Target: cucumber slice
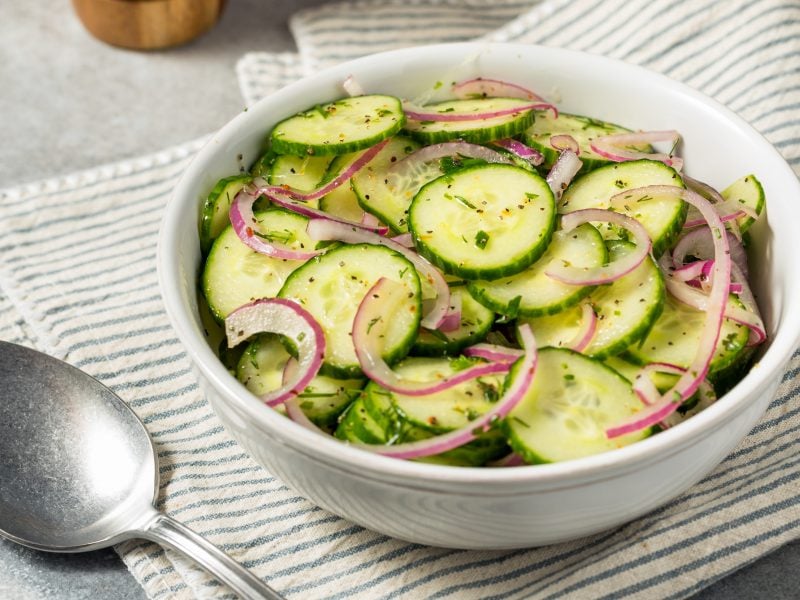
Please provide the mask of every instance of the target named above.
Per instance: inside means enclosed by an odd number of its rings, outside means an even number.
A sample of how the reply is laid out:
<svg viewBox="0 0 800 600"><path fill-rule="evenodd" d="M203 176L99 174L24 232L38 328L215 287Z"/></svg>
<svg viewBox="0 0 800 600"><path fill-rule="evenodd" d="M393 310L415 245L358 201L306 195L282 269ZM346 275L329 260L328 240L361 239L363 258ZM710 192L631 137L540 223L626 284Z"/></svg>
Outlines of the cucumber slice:
<svg viewBox="0 0 800 600"><path fill-rule="evenodd" d="M547 463L573 459L591 455L621 447L647 437L650 433L649 429L609 440L604 432L607 428L641 410L644 406L632 390L630 383L615 371L597 360L566 349L544 348L539 351L538 367L533 382L525 396L511 411L505 421L505 429L512 448L529 463ZM513 367L509 378L517 375Z"/></svg>
<svg viewBox="0 0 800 600"><path fill-rule="evenodd" d="M555 201L549 186L538 174L510 165L488 164L463 169L441 177L422 187L414 199L409 210L409 226L419 253L448 273L471 279L494 279L520 272L539 258L548 247L555 224Z"/></svg>
<svg viewBox="0 0 800 600"><path fill-rule="evenodd" d="M330 103L316 106L278 123L271 133L271 141L272 149L279 154L310 155L338 155L365 149L397 133L404 126L405 118L400 100L392 96L378 95L368 95L358 97L346 98Z"/></svg>
<svg viewBox="0 0 800 600"><path fill-rule="evenodd" d="M760 182L754 175L750 174L737 180L720 193L725 200L734 199L738 203L755 211L757 215L761 214L765 205L765 196L763 188ZM755 221L753 217L745 216L737 219L737 223L742 233L748 230Z"/></svg>
<svg viewBox="0 0 800 600"><path fill-rule="evenodd" d="M268 150L258 158L251 168L249 173L254 177L259 177L268 178L273 163L277 156L275 152L271 150Z"/></svg>
<svg viewBox="0 0 800 600"><path fill-rule="evenodd" d="M249 390L258 396L278 388L282 385L284 367L291 357L278 336L266 334L257 337L248 345L239 361L236 371L237 378ZM338 416L360 393L365 381L358 379L339 380L318 374L299 395L300 407L312 422L323 428L329 428L336 424Z"/></svg>
<svg viewBox="0 0 800 600"><path fill-rule="evenodd" d="M428 430L416 427L398 419L390 404L381 407L386 413L379 412L380 418L376 419L367 407L365 397L363 396L353 402L340 417L340 422L334 433L338 439L361 444L380 444L410 442L432 437L433 433ZM500 431L492 431L465 445L440 455L416 459L414 461L453 466L479 466L508 453L508 447ZM383 414L393 414L392 421L386 421Z"/></svg>
<svg viewBox="0 0 800 600"><path fill-rule="evenodd" d="M331 160L330 156L304 156L280 155L275 158L270 169L268 180L270 185L279 186L287 185L295 189L306 192L316 190L326 173Z"/></svg>
<svg viewBox="0 0 800 600"><path fill-rule="evenodd" d="M612 283L594 288L587 298L598 318L595 334L592 341L581 353L601 359L618 353L645 337L661 313L665 299L665 286L659 268L649 256L636 269ZM530 324L540 347L549 346L562 347L575 338L582 321L582 309L576 306L554 315L522 320ZM617 240L609 243L610 261L634 249L634 244Z"/></svg>
<svg viewBox="0 0 800 600"><path fill-rule="evenodd" d="M326 339L326 349L321 373L340 378L358 378L361 374L351 335L354 317L366 293L382 276L403 283L408 289L408 295L399 306L385 308L387 316L391 316L386 332L384 359L390 363L406 355L417 335L421 313L421 294L419 277L412 263L400 254L383 246L366 244L342 245L308 261L290 275L277 296L296 300L313 315L323 329Z"/></svg>
<svg viewBox="0 0 800 600"><path fill-rule="evenodd" d="M409 424L436 433L443 433L466 426L472 420L490 410L500 396L504 377L498 376L487 376L467 381L443 391L423 396L408 396L397 393L392 393L374 383L368 384L365 403L369 411L383 402L375 396L388 394L398 415ZM448 358L407 357L395 366L394 370L410 381L429 381L449 376L480 361L464 357Z"/></svg>
<svg viewBox="0 0 800 600"><path fill-rule="evenodd" d="M221 179L214 187L205 201L202 213L200 227L200 238L201 250L204 255L209 252L214 241L230 223L229 212L231 205L237 194L248 184L253 180L252 176L246 175L238 175Z"/></svg>
<svg viewBox="0 0 800 600"><path fill-rule="evenodd" d="M455 286L450 285L451 298L459 295L462 308L460 325L457 330L446 332L421 329L412 349L413 354L425 356L438 356L455 355L465 347L482 341L491 328L494 320L494 312L490 310L475 300L463 285Z"/></svg>
<svg viewBox="0 0 800 600"><path fill-rule="evenodd" d="M611 198L624 190L652 185L667 185L684 187L683 181L674 169L660 162L644 159L611 164L597 169L576 179L564 192L558 208L560 215L586 208L600 208L607 209ZM685 220L688 207L681 199L667 198L652 199L646 196L636 196L632 195L626 207L619 211L638 220L648 232L653 243L653 253L657 257L670 246L681 229ZM606 238L620 237L620 232L617 227L605 224L599 229Z"/></svg>
<svg viewBox="0 0 800 600"><path fill-rule="evenodd" d="M206 261L202 277L202 288L214 318L221 322L236 308L260 298L275 297L287 278L294 270L303 265L304 261L273 258L254 251L241 242L232 227L228 226L216 240ZM316 242L310 239L305 232L308 218L280 209L272 209L254 214L262 232L295 249L314 248Z"/></svg>
<svg viewBox="0 0 800 600"><path fill-rule="evenodd" d="M407 220L409 207L415 195L424 184L441 175L438 162L420 165L420 171L407 178L388 173L391 166L419 148L419 143L404 136L396 136L381 150L375 158L352 178L352 186L359 203L364 210L376 216L399 234L408 230Z"/></svg>
<svg viewBox="0 0 800 600"><path fill-rule="evenodd" d="M364 405L363 397L359 397L351 404L345 410L340 416L339 423L334 433L335 438L355 443L372 444L386 444L388 435L366 409Z"/></svg>
<svg viewBox="0 0 800 600"><path fill-rule="evenodd" d="M533 148L541 152L544 157L543 168L549 170L558 158L560 152L550 145L550 138L555 135L570 135L578 144L580 151L579 155L583 165L580 171L584 173L613 162L594 152L591 147L592 142L599 137L630 132L630 130L615 124L598 120L588 117L560 112L557 118L549 111L536 111L534 123L522 133L522 141ZM646 152L653 150L648 144L634 149Z"/></svg>
<svg viewBox="0 0 800 600"><path fill-rule="evenodd" d="M488 409L499 393L502 381L493 377L465 383L440 393L423 397L412 398L391 393L373 382L367 384L364 395L364 405L367 413L386 434L386 443L396 444L426 439L467 424L473 418ZM419 461L458 466L478 466L509 453L503 434L499 429L492 429L465 445L438 455L415 459ZM426 377L435 373L451 373L458 368L459 361L471 361L462 357L458 359L406 359L397 367L407 372L408 376Z"/></svg>
<svg viewBox="0 0 800 600"><path fill-rule="evenodd" d="M481 280L468 282L468 290L478 301L495 311L513 318L520 316L532 317L557 313L576 304L591 292L594 287L565 284L547 276L545 272L553 261L566 261L574 265L590 268L603 265L608 260L605 243L596 228L587 223L569 232L556 231L545 253L533 264L518 274L490 281Z"/></svg>
<svg viewBox="0 0 800 600"><path fill-rule="evenodd" d="M349 184L343 184L319 200L319 208L325 212L333 216L355 222L359 222L363 216L364 212L358 202L357 197Z"/></svg>
<svg viewBox="0 0 800 600"><path fill-rule="evenodd" d="M520 112L494 118L465 121L407 121L405 128L410 135L424 144L431 144L458 139L474 143L482 143L514 136L524 131L534 122L535 116L533 110L521 110ZM530 101L511 98L483 98L471 100L452 100L424 107L427 112L449 114L479 114L510 109L529 105Z"/></svg>
<svg viewBox="0 0 800 600"><path fill-rule="evenodd" d="M706 313L682 303L667 295L663 311L652 327L648 335L639 343L628 348L625 357L639 364L658 362L673 364L682 368L687 368L694 358L702 329L706 319ZM737 363L749 339L749 328L725 318L720 334L716 350L709 369L709 374L716 374ZM728 300L729 305L742 307L741 302L732 294Z"/></svg>

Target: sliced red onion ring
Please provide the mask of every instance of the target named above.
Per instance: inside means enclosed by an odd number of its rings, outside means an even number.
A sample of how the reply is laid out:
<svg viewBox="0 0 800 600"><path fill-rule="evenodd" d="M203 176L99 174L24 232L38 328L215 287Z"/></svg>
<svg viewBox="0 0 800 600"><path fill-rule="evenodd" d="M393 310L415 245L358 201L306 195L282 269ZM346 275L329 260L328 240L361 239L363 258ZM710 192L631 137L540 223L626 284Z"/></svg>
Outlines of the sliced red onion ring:
<svg viewBox="0 0 800 600"><path fill-rule="evenodd" d="M404 379L391 369L382 357L383 335L386 321L390 318L391 312L389 308L407 296L408 291L405 286L387 278L381 278L366 294L358 309L353 323L352 338L358 360L362 370L368 377L390 391L411 396L426 395L442 391L460 383L490 374L507 372L510 365L502 363L480 363L449 376L431 382L417 382Z"/></svg>
<svg viewBox="0 0 800 600"><path fill-rule="evenodd" d="M439 454L461 446L475 439L480 432L485 431L494 423L508 414L524 397L533 380L538 360L538 356L535 340L529 325L525 324L519 327L520 336L525 353L521 359L516 377L503 395L491 409L462 428L428 439L391 446L361 445L357 447L376 453L395 458L410 459Z"/></svg>
<svg viewBox="0 0 800 600"><path fill-rule="evenodd" d="M524 351L514 348L488 343L478 343L463 349L462 354L469 357L475 357L482 358L489 361L501 362L509 364L513 363L523 355Z"/></svg>
<svg viewBox="0 0 800 600"><path fill-rule="evenodd" d="M342 84L344 91L351 97L361 96L366 95L362 87L354 77L352 74L347 76Z"/></svg>
<svg viewBox="0 0 800 600"><path fill-rule="evenodd" d="M298 352L297 364L296 368L292 367L293 373L285 373L286 377L281 387L263 395L259 398L269 406L276 406L297 395L303 391L319 371L326 346L324 334L320 326L311 314L294 301L277 298L261 299L238 308L229 314L225 320L225 330L229 348L233 347L255 334L268 332L282 335L291 339Z"/></svg>
<svg viewBox="0 0 800 600"><path fill-rule="evenodd" d="M414 251L393 240L360 228L358 225L346 224L328 219L312 219L307 226L307 232L314 240L338 240L348 243L365 243L383 245L392 249L403 255L413 264L419 273L434 289L436 296L434 302L424 313L420 324L427 329L438 329L447 314L450 300L450 290L444 277L438 269Z"/></svg>
<svg viewBox="0 0 800 600"><path fill-rule="evenodd" d="M714 205L715 209L720 215L721 220L725 223L734 222L741 217L746 216L745 210L739 209L732 212L725 212L725 205ZM707 222L694 212L688 215L683 227L685 229L689 229L704 225Z"/></svg>
<svg viewBox="0 0 800 600"><path fill-rule="evenodd" d="M404 103L404 111L408 119L416 121L455 122L475 121L491 119L515 114L525 112L531 110L551 110L557 118L558 110L554 105L544 102L532 102L534 103L524 104L514 107L481 113L462 113L450 112L446 113L426 112L426 107L418 107L408 103Z"/></svg>
<svg viewBox="0 0 800 600"><path fill-rule="evenodd" d="M576 352L582 352L591 342L595 335L597 327L598 320L593 308L589 302L582 303L582 310L581 325L578 331L572 340L565 345Z"/></svg>
<svg viewBox="0 0 800 600"><path fill-rule="evenodd" d="M457 331L461 325L462 309L462 297L460 294L450 295L450 305L446 315L439 327L439 331L446 332Z"/></svg>
<svg viewBox="0 0 800 600"><path fill-rule="evenodd" d="M649 153L630 150L630 146L660 142L668 142L675 145L681 137L679 132L670 130L671 131L657 131L614 134L596 138L591 144L592 150L599 155L616 162L620 162L645 158L660 161L680 171L683 165L683 160L677 157L660 153Z"/></svg>
<svg viewBox="0 0 800 600"><path fill-rule="evenodd" d="M544 103L544 99L533 91L513 83L495 79L485 78L480 77L459 82L452 86L452 91L456 98L461 99L472 99L478 97L501 97L525 99Z"/></svg>
<svg viewBox="0 0 800 600"><path fill-rule="evenodd" d="M447 157L459 156L469 158L481 159L491 163L513 164L510 160L501 154L487 147L471 143L455 141L457 142L446 142L423 147L413 152L391 166L388 172L396 176L401 176L409 172L414 172L418 169L418 165Z"/></svg>
<svg viewBox="0 0 800 600"><path fill-rule="evenodd" d="M381 226L379 219L374 215L365 211L361 219L361 225L365 228L373 231L377 231Z"/></svg>
<svg viewBox="0 0 800 600"><path fill-rule="evenodd" d="M702 277L707 277L713 267L713 260L702 260L674 267L672 273L672 277L678 281L689 282Z"/></svg>
<svg viewBox="0 0 800 600"><path fill-rule="evenodd" d="M495 461L488 462L485 466L490 467L510 467L525 466L526 464L522 457L516 453L512 452L504 457Z"/></svg>
<svg viewBox="0 0 800 600"><path fill-rule="evenodd" d="M682 173L681 177L688 188L702 196L708 200L713 204L722 204L726 201L717 190L708 184ZM698 211L698 218L702 218ZM705 224L705 220L702 220L702 224Z"/></svg>
<svg viewBox="0 0 800 600"><path fill-rule="evenodd" d="M700 260L708 260L713 257L714 247L711 231L708 227L701 227L684 233L675 245L672 255L675 267L680 269L685 263L687 257L692 256ZM748 272L748 261L746 251L740 241L728 231L727 234L731 260L739 267L746 276Z"/></svg>
<svg viewBox="0 0 800 600"><path fill-rule="evenodd" d="M538 151L512 138L504 138L506 139L497 140L491 143L497 146L501 147L505 149L534 166L540 166L544 161L544 156Z"/></svg>
<svg viewBox="0 0 800 600"><path fill-rule="evenodd" d="M744 297L748 298L748 302L743 302L747 308L726 305L724 312L725 317L749 328L751 333L748 346L758 345L766 340L766 331L754 301L749 301L752 295L744 282L737 282L743 287L739 295L740 300ZM668 266L659 261L662 269L665 273L665 285L668 292L679 301L703 312L707 312L710 300L709 295L685 282L680 281L671 276ZM732 265L731 270L735 269L736 265Z"/></svg>
<svg viewBox="0 0 800 600"><path fill-rule="evenodd" d="M546 181L553 192L557 201L560 199L564 191L581 168L583 164L580 158L573 152L569 150L564 150L560 154L558 158L550 170L546 177Z"/></svg>
<svg viewBox="0 0 800 600"><path fill-rule="evenodd" d="M340 186L351 178L356 173L370 162L388 143L389 138L378 143L366 150L357 158L343 171L332 180L320 188L310 192L300 192L287 186L265 186L257 188L255 196L263 194L268 196L272 199L275 196L288 196L296 200L307 202L321 198Z"/></svg>
<svg viewBox="0 0 800 600"><path fill-rule="evenodd" d="M578 143L572 135L565 134L551 135L550 142L550 146L559 151L569 150L579 157L580 153L580 148Z"/></svg>
<svg viewBox="0 0 800 600"><path fill-rule="evenodd" d="M738 203L731 199L725 200L721 194L714 188L706 183L682 174L682 178L689 189L698 193L712 203L724 222L732 221L746 216L756 220L759 214L753 208ZM684 224L684 228L690 228L705 224L705 221L696 209L692 207ZM742 239L739 234L737 239Z"/></svg>
<svg viewBox="0 0 800 600"><path fill-rule="evenodd" d="M392 237L391 240L407 248L414 248L413 236L410 232L406 232Z"/></svg>
<svg viewBox="0 0 800 600"><path fill-rule="evenodd" d="M337 217L323 211L314 208L300 201L277 194L267 194L271 202L288 210L307 217L312 220L321 220L338 223L344 226L353 227L381 235L385 235L389 230L388 226L380 225L372 227Z"/></svg>
<svg viewBox="0 0 800 600"><path fill-rule="evenodd" d="M645 405L653 405L658 401L660 394L649 374L655 372L661 372L681 376L686 370L674 364L657 362L648 364L637 373L632 385L633 389ZM713 388L706 378L700 384L698 392L701 396L697 404L692 410L695 414L715 401L716 397ZM674 425L684 419L673 419L677 413L673 413L659 423L665 429Z"/></svg>
<svg viewBox="0 0 800 600"><path fill-rule="evenodd" d="M691 363L674 386L663 395L657 402L629 418L606 430L607 437L612 438L643 429L663 420L676 410L678 406L695 392L706 376L717 345L725 313L731 278L731 263L728 237L725 233L725 227L710 202L695 192L672 186L648 186L636 190L652 196L670 195L679 197L699 209L707 221L713 235L714 245L714 264L712 289L707 298L706 316L696 354ZM684 284L680 284L689 289L694 289Z"/></svg>
<svg viewBox="0 0 800 600"><path fill-rule="evenodd" d="M317 255L320 251L299 251L269 240L267 235L259 230L259 225L253 213L252 207L257 198L243 189L237 195L230 208L229 218L234 230L241 241L253 250L265 255L280 259L299 260L307 260Z"/></svg>
<svg viewBox="0 0 800 600"><path fill-rule="evenodd" d="M545 271L546 275L560 282L575 285L597 285L611 282L631 272L642 263L649 254L651 247L651 243L648 233L638 221L626 215L609 210L601 209L581 209L561 216L561 229L567 232L584 223L601 221L608 222L625 228L633 235L636 246L631 252L607 265L598 267L586 268L578 267L554 260Z"/></svg>

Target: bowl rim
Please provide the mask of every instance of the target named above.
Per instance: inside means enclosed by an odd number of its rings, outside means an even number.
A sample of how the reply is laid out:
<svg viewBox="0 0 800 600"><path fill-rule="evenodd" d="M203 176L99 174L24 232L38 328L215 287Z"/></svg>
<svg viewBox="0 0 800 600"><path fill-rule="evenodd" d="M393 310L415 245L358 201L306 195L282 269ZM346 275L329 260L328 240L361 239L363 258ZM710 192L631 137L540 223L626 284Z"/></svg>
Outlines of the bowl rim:
<svg viewBox="0 0 800 600"><path fill-rule="evenodd" d="M691 446L713 429L722 426L746 409L759 392L779 377L800 341L800 312L782 308L780 326L760 360L736 386L710 407L676 427L619 449L564 462L499 469L480 467L453 467L393 459L362 450L332 438L323 437L302 427L262 404L226 370L182 307L180 253L176 240L186 214L197 214L197 195L192 193L193 182L200 177L205 162L213 162L214 155L261 113L293 97L303 89L316 87L320 80L342 80L349 74L378 62L445 52L469 55L479 51L539 54L545 60L566 56L588 63L628 71L644 82L669 88L717 112L750 139L756 152L768 152L793 186L794 195L800 197L800 182L782 156L760 133L730 109L685 84L653 71L612 58L571 50L529 44L461 42L412 47L373 54L331 67L297 81L266 97L236 116L213 135L193 159L174 190L159 231L157 258L159 284L167 314L183 346L196 366L225 400L252 418L261 431L298 452L335 468L382 481L412 482L417 486L440 487L444 485L544 485L550 487L573 487L577 479L593 481L637 469ZM787 295L800 299L800 282Z"/></svg>

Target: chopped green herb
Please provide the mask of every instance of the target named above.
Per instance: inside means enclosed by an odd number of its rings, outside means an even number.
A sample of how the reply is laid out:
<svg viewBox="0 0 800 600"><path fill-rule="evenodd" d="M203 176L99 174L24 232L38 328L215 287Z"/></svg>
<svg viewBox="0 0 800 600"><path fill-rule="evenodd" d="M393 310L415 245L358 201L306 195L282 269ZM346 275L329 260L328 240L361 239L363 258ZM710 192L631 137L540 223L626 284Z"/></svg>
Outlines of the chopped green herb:
<svg viewBox="0 0 800 600"><path fill-rule="evenodd" d="M481 249L485 249L486 246L490 238L488 234L485 231L481 230L476 234L475 243L476 246Z"/></svg>

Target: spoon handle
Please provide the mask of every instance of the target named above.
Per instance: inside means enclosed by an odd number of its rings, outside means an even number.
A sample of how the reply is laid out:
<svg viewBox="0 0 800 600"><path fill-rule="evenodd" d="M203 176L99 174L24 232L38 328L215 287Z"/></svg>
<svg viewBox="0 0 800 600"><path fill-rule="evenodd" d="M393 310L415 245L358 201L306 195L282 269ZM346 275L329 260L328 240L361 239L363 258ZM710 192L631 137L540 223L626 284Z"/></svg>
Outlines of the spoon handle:
<svg viewBox="0 0 800 600"><path fill-rule="evenodd" d="M153 518L141 529L137 532L138 536L148 539L178 551L191 558L228 586L242 598L249 600L265 599L270 600L285 600L282 596L218 548L181 523L164 514L154 510Z"/></svg>

